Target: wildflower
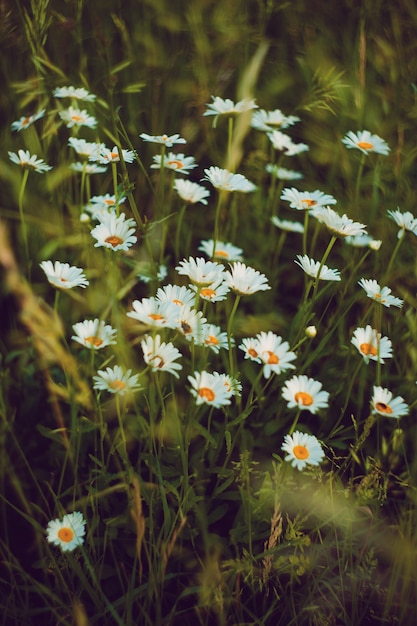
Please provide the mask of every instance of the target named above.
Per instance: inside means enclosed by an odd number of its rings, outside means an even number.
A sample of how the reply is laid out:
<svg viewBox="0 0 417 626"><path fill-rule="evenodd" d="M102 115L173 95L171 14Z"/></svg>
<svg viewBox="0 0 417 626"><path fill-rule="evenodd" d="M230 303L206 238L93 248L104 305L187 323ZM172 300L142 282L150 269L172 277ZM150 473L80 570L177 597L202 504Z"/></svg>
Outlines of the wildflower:
<svg viewBox="0 0 417 626"><path fill-rule="evenodd" d="M19 150L17 154L12 152L8 152L10 160L14 163L20 165L24 169L32 170L38 173L43 173L52 169L52 167L44 163L44 159L37 159L37 155L33 155L31 156L29 151Z"/></svg>
<svg viewBox="0 0 417 626"><path fill-rule="evenodd" d="M255 100L247 98L235 103L229 99L224 99L220 97L211 96L213 102L205 104L207 108L203 115L204 116L232 115L234 115L258 108L258 105L256 105Z"/></svg>
<svg viewBox="0 0 417 626"><path fill-rule="evenodd" d="M302 192L293 187L294 188L284 188L280 197L280 199L285 201L290 202L290 208L295 208L298 210L307 210L330 204L334 204L337 202L335 198L329 194L326 194L318 190L311 192L308 191Z"/></svg>
<svg viewBox="0 0 417 626"><path fill-rule="evenodd" d="M262 109L254 112L251 121L251 127L257 130L268 132L270 132L276 129L284 129L300 121L300 118L296 116L285 116L279 108L272 111L267 111Z"/></svg>
<svg viewBox="0 0 417 626"><path fill-rule="evenodd" d="M202 186L196 183L186 180L180 179L176 179L173 184L175 190L183 201L192 204L200 202L205 205L209 204L206 199L210 196L210 192Z"/></svg>
<svg viewBox="0 0 417 626"><path fill-rule="evenodd" d="M106 208L108 213L110 210L114 210L126 201L126 196L121 196L117 197L113 194L107 194L101 195L97 195L90 198L90 203L98 208Z"/></svg>
<svg viewBox="0 0 417 626"><path fill-rule="evenodd" d="M222 261L241 261L243 250L240 248L229 243L217 240L215 243L213 239L208 240L203 240L198 249L205 253L208 257Z"/></svg>
<svg viewBox="0 0 417 626"><path fill-rule="evenodd" d="M126 251L137 241L137 237L133 233L135 232L136 222L131 218L126 219L124 212L117 216L110 213L107 215L102 215L101 222L96 227L92 229L91 234L98 242L94 244L96 248L102 246L110 249L114 251L122 250Z"/></svg>
<svg viewBox="0 0 417 626"><path fill-rule="evenodd" d="M38 120L44 117L46 110L42 109L36 113L28 116L24 116L19 119L11 124L11 130L19 132L19 131L27 129L31 125Z"/></svg>
<svg viewBox="0 0 417 626"><path fill-rule="evenodd" d="M156 155L152 157L154 162L151 166L151 169L161 169L161 164L165 168L176 171L183 174L188 174L191 169L197 167L194 157L190 156L186 156L182 153L175 154L175 153L170 152L163 157L160 155Z"/></svg>
<svg viewBox="0 0 417 626"><path fill-rule="evenodd" d="M110 393L119 395L121 396L129 392L137 391L140 387L138 382L139 376L138 374L131 375L133 370L129 369L125 372L121 366L116 365L112 368L108 366L105 371L103 370L98 370L97 375L93 376L94 383L93 388L99 390L104 390Z"/></svg>
<svg viewBox="0 0 417 626"><path fill-rule="evenodd" d="M76 162L69 165L70 169L76 172L80 173L84 173L88 175L103 173L107 171L105 167L102 167L92 163L88 163L84 162Z"/></svg>
<svg viewBox="0 0 417 626"><path fill-rule="evenodd" d="M196 405L207 404L215 408L219 408L230 404L230 394L220 374L216 372L214 373L210 373L206 371L195 371L193 376L189 375L188 379L191 385L190 393L196 398Z"/></svg>
<svg viewBox="0 0 417 626"><path fill-rule="evenodd" d="M117 331L103 321L96 318L97 319L80 322L73 325L73 329L75 333L72 337L73 340L90 349L96 350L101 349L107 346L116 344L115 337Z"/></svg>
<svg viewBox="0 0 417 626"><path fill-rule="evenodd" d="M141 345L145 362L150 366L153 371L165 371L172 374L176 377L179 378L177 371L182 369L182 364L174 362L182 356L179 350L171 343L167 343L161 342L161 337L157 335L153 337L149 336L141 341Z"/></svg>
<svg viewBox="0 0 417 626"><path fill-rule="evenodd" d="M373 396L371 400L372 413L394 418L398 418L409 413L409 408L401 396L393 397L392 392L385 388L378 386L373 386Z"/></svg>
<svg viewBox="0 0 417 626"><path fill-rule="evenodd" d="M120 162L120 155L118 147L114 146L110 149L102 145L97 153L92 154L89 158L92 160L97 161L101 164L107 164L115 162ZM122 149L122 156L125 163L132 163L135 158L135 152L130 150Z"/></svg>
<svg viewBox="0 0 417 626"><path fill-rule="evenodd" d="M203 299L212 302L216 302L225 300L229 291L229 287L223 280L223 278L221 278L206 286L200 287L193 285L190 287Z"/></svg>
<svg viewBox="0 0 417 626"><path fill-rule="evenodd" d="M404 235L406 230L412 233L417 236L417 220L412 213L407 211L403 213L398 209L395 211L388 210L387 212L389 216L400 228L397 234L398 239L401 239Z"/></svg>
<svg viewBox="0 0 417 626"><path fill-rule="evenodd" d="M316 337L317 335L317 330L315 326L313 325L309 325L311 326L306 327L305 331L305 335L309 338L311 339Z"/></svg>
<svg viewBox="0 0 417 626"><path fill-rule="evenodd" d="M238 348L245 352L244 357L245 359L249 359L258 363L262 363L261 358L259 346L259 341L257 337L251 338L244 338Z"/></svg>
<svg viewBox="0 0 417 626"><path fill-rule="evenodd" d="M307 275L317 280L334 281L341 281L340 272L337 270L328 268L328 266L324 264L320 267L320 261L315 261L306 255L297 255L297 260L294 262L301 267Z"/></svg>
<svg viewBox="0 0 417 626"><path fill-rule="evenodd" d="M204 170L205 176L203 179L208 181L216 188L225 191L238 191L244 193L248 193L253 192L257 187L244 176L240 174L234 174L226 169L223 169L213 166Z"/></svg>
<svg viewBox="0 0 417 626"><path fill-rule="evenodd" d="M364 235L353 236L349 236L345 237L345 242L349 245L356 247L368 247L373 250L378 250L382 244L382 240L374 240L371 236L363 234Z"/></svg>
<svg viewBox="0 0 417 626"><path fill-rule="evenodd" d="M354 236L359 236L366 235L365 225L361 223L353 221L344 214L341 216L335 211L329 207L319 207L312 210L311 213L319 222L325 225L332 235L335 235L339 237Z"/></svg>
<svg viewBox="0 0 417 626"><path fill-rule="evenodd" d="M85 88L76 88L72 86L66 86L57 88L53 92L53 96L56 98L71 98L77 100L92 102L96 99L96 96L87 91Z"/></svg>
<svg viewBox="0 0 417 626"><path fill-rule="evenodd" d="M177 315L176 326L177 330L189 341L194 341L195 344L199 345L203 345L206 332L207 320L203 316L202 311L197 311L186 305L184 305L179 310Z"/></svg>
<svg viewBox="0 0 417 626"><path fill-rule="evenodd" d="M391 295L391 289L385 286L381 288L377 281L372 279L366 279L362 278L358 283L365 291L367 296L368 297L381 304L388 308L391 306L401 308L403 304L403 300L400 299Z"/></svg>
<svg viewBox="0 0 417 626"><path fill-rule="evenodd" d="M239 380L227 374L221 373L219 376L223 383L227 391L231 396L235 396L240 397L242 390L242 385Z"/></svg>
<svg viewBox="0 0 417 626"><path fill-rule="evenodd" d="M364 359L365 363L369 364L369 360L377 361L383 364L384 362L384 358L392 358L392 345L390 339L386 337L384 337L369 325L364 328L357 328L354 332L351 342L357 349Z"/></svg>
<svg viewBox="0 0 417 626"><path fill-rule="evenodd" d="M132 302L133 311L127 312L127 316L142 322L144 324L160 328L161 327L175 328L176 323L178 316L178 312L177 308L172 302L168 301L161 302L154 297L144 298L141 300L136 300Z"/></svg>
<svg viewBox="0 0 417 626"><path fill-rule="evenodd" d="M99 154L101 149L105 148L105 145L103 143L95 142L89 142L83 139L74 137L70 137L68 140L68 145L75 150L78 155L84 159L88 159Z"/></svg>
<svg viewBox="0 0 417 626"><path fill-rule="evenodd" d="M268 163L265 168L268 173L280 180L299 180L303 178L303 174L300 172L295 170L291 170L286 168L280 167L275 164Z"/></svg>
<svg viewBox="0 0 417 626"><path fill-rule="evenodd" d="M204 327L204 332L202 344L210 349L217 354L221 348L228 349L229 346L227 333L222 331L220 327L216 325L212 324L206 324ZM234 345L234 340L232 339L232 345Z"/></svg>
<svg viewBox="0 0 417 626"><path fill-rule="evenodd" d="M303 234L304 230L304 226L302 223L288 220L282 220L275 216L271 216L271 222L278 228L285 231L299 233Z"/></svg>
<svg viewBox="0 0 417 626"><path fill-rule="evenodd" d="M342 143L349 149L355 148L360 150L362 153L367 154L374 152L378 154L387 155L390 151L388 144L381 138L377 135L372 134L367 130L360 131L355 134L353 131L349 131L342 139Z"/></svg>
<svg viewBox="0 0 417 626"><path fill-rule="evenodd" d="M295 366L291 363L296 357L295 353L288 350L289 346L288 342L284 341L272 331L258 333L256 337L258 341L257 345L257 349L260 359L263 364L263 376L268 379L272 373L279 374L289 369L295 369Z"/></svg>
<svg viewBox="0 0 417 626"><path fill-rule="evenodd" d="M59 112L60 117L68 128L74 127L75 126L79 127L84 126L91 128L95 128L97 124L96 118L88 114L86 110L81 110L77 108L70 106L69 108Z"/></svg>
<svg viewBox="0 0 417 626"><path fill-rule="evenodd" d="M201 287L210 285L212 283L224 277L224 267L219 263L205 260L204 258L199 257L197 258L189 257L188 261L183 259L175 269L182 275L187 275L194 284Z"/></svg>
<svg viewBox="0 0 417 626"><path fill-rule="evenodd" d="M271 288L267 283L267 279L265 275L241 262L237 261L230 265L231 270L227 271L225 280L229 287L236 293L240 295L251 295L259 291L269 290Z"/></svg>
<svg viewBox="0 0 417 626"><path fill-rule="evenodd" d="M284 399L288 401L287 408L295 408L304 409L314 414L320 409L328 407L328 403L329 393L322 390L322 383L304 375L294 376L294 377L286 382L283 388L282 393Z"/></svg>
<svg viewBox="0 0 417 626"><path fill-rule="evenodd" d="M277 130L267 133L267 135L272 144L274 149L281 151L288 156L293 156L309 150L309 146L303 143L295 144L288 135Z"/></svg>
<svg viewBox="0 0 417 626"><path fill-rule="evenodd" d="M288 434L284 437L284 442L281 448L283 451L289 453L285 457L285 461L290 461L292 466L297 468L300 471L304 469L306 465L312 465L317 466L324 459L324 452L320 443L316 437L299 431L295 431L292 436Z"/></svg>
<svg viewBox="0 0 417 626"><path fill-rule="evenodd" d="M152 136L145 133L138 135L145 141L155 143L162 144L169 148L176 144L183 144L187 143L185 139L181 138L179 134L175 134L171 136L164 134L160 136Z"/></svg>
<svg viewBox="0 0 417 626"><path fill-rule="evenodd" d="M85 528L86 522L81 512L72 512L74 513L65 514L61 520L57 519L49 521L46 530L48 542L60 547L63 552L71 551L84 543Z"/></svg>
<svg viewBox="0 0 417 626"><path fill-rule="evenodd" d="M190 306L194 304L196 298L195 294L192 290L185 286L180 286L169 284L162 287L158 288L156 295L156 299L161 302L168 302L181 307L185 305Z"/></svg>
<svg viewBox="0 0 417 626"><path fill-rule="evenodd" d="M49 283L60 289L70 289L77 286L85 288L89 283L82 269L74 266L71 266L67 263L62 263L58 261L53 262L49 260L47 261L43 261L40 265L46 276Z"/></svg>

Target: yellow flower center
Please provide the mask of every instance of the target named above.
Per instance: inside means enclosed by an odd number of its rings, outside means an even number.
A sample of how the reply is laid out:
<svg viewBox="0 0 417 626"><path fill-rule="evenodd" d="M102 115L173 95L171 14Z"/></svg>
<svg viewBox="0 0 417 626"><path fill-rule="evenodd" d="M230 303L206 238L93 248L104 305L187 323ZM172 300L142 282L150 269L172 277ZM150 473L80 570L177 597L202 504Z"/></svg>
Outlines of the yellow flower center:
<svg viewBox="0 0 417 626"><path fill-rule="evenodd" d="M181 327L184 334L187 334L192 332L192 328L187 322L183 321L181 321Z"/></svg>
<svg viewBox="0 0 417 626"><path fill-rule="evenodd" d="M30 117L26 117L22 122L22 126L26 126L30 123L31 119Z"/></svg>
<svg viewBox="0 0 417 626"><path fill-rule="evenodd" d="M215 398L215 394L212 389L204 387L203 387L198 390L198 395L203 398L204 398L210 402L213 402Z"/></svg>
<svg viewBox="0 0 417 626"><path fill-rule="evenodd" d="M182 169L184 165L182 161L176 160L170 160L166 162L168 166L174 169Z"/></svg>
<svg viewBox="0 0 417 626"><path fill-rule="evenodd" d="M160 314L154 313L152 313L148 315L149 318L155 321L156 321L164 319L164 317Z"/></svg>
<svg viewBox="0 0 417 626"><path fill-rule="evenodd" d="M90 344L96 347L98 347L102 345L103 344L103 340L99 337L95 336L90 336L85 338L85 341Z"/></svg>
<svg viewBox="0 0 417 626"><path fill-rule="evenodd" d="M77 123L78 122L82 121L83 118L80 116L75 114L71 116L71 119L75 122Z"/></svg>
<svg viewBox="0 0 417 626"><path fill-rule="evenodd" d="M173 301L174 304L182 306L184 304L181 300L175 299Z"/></svg>
<svg viewBox="0 0 417 626"><path fill-rule="evenodd" d="M297 445L293 447L293 453L296 458L300 460L304 460L308 458L309 456L309 452L306 446L301 445Z"/></svg>
<svg viewBox="0 0 417 626"><path fill-rule="evenodd" d="M219 340L214 336L212 335L210 335L206 338L205 343L208 345L217 345L219 344Z"/></svg>
<svg viewBox="0 0 417 626"><path fill-rule="evenodd" d="M366 150L371 150L375 147L374 146L372 143L364 141L359 141L357 144L359 148Z"/></svg>
<svg viewBox="0 0 417 626"><path fill-rule="evenodd" d="M391 414L393 413L393 411L391 407L389 405L382 402L377 402L375 406L376 410L382 413Z"/></svg>
<svg viewBox="0 0 417 626"><path fill-rule="evenodd" d="M116 380L109 382L109 387L112 389L120 391L121 390L125 389L126 385L126 383L120 380Z"/></svg>
<svg viewBox="0 0 417 626"><path fill-rule="evenodd" d="M376 356L377 354L377 349L372 344L364 343L359 346L359 348L362 353L363 354L367 356Z"/></svg>
<svg viewBox="0 0 417 626"><path fill-rule="evenodd" d="M300 403L304 406L311 406L313 403L313 398L310 394L300 391L302 392L297 392L295 395L295 402Z"/></svg>
<svg viewBox="0 0 417 626"><path fill-rule="evenodd" d="M111 199L105 199L104 202L107 206L115 206L115 201Z"/></svg>
<svg viewBox="0 0 417 626"><path fill-rule="evenodd" d="M117 152L110 152L108 156L109 156L109 159L119 159L119 153Z"/></svg>
<svg viewBox="0 0 417 626"><path fill-rule="evenodd" d="M268 360L267 363L270 364L277 364L279 363L279 359L277 355L270 351L267 351L268 356Z"/></svg>
<svg viewBox="0 0 417 626"><path fill-rule="evenodd" d="M57 532L58 537L62 542L67 543L71 542L73 539L75 534L73 530L72 529L67 527L64 527L59 529L58 534Z"/></svg>
<svg viewBox="0 0 417 626"><path fill-rule="evenodd" d="M229 254L226 251L222 250L216 249L214 255L216 257L225 258L229 258Z"/></svg>
<svg viewBox="0 0 417 626"><path fill-rule="evenodd" d="M248 350L248 354L254 358L256 358L258 357L258 353L257 352L254 348L249 348Z"/></svg>
<svg viewBox="0 0 417 626"><path fill-rule="evenodd" d="M203 297L210 298L214 297L216 294L215 290L214 290L210 288L203 288L200 293Z"/></svg>
<svg viewBox="0 0 417 626"><path fill-rule="evenodd" d="M115 247L123 243L123 239L122 239L116 235L111 235L105 239L105 243L107 243L109 244L113 247Z"/></svg>
<svg viewBox="0 0 417 626"><path fill-rule="evenodd" d="M307 199L302 199L302 204L310 208L316 205L317 205L317 201L316 201L312 199L306 198Z"/></svg>

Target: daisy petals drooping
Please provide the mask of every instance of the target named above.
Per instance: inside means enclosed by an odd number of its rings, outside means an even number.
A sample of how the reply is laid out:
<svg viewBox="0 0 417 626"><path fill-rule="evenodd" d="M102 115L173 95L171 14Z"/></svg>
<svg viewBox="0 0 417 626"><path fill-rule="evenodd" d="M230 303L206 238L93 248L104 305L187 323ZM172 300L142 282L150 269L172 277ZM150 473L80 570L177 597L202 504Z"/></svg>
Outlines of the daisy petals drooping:
<svg viewBox="0 0 417 626"><path fill-rule="evenodd" d="M315 436L296 431L291 435L287 434L284 438L284 442L281 448L283 451L288 453L284 460L291 462L291 465L301 471L307 464L317 466L324 459L324 452L320 443Z"/></svg>
<svg viewBox="0 0 417 626"><path fill-rule="evenodd" d="M297 255L295 262L298 265L303 269L306 274L315 279L329 281L341 281L340 272L337 270L328 268L324 263L320 268L320 261L315 261L306 255Z"/></svg>

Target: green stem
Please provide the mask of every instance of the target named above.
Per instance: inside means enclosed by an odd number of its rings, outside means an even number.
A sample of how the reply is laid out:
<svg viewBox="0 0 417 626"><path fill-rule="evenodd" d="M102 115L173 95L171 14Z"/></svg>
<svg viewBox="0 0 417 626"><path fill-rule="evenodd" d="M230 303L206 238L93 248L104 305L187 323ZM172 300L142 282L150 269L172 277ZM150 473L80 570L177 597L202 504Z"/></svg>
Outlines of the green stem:
<svg viewBox="0 0 417 626"><path fill-rule="evenodd" d="M228 348L229 352L230 375L234 376L233 375L234 369L234 357L232 341L232 333L234 318L238 307L240 302L241 296L240 294L236 294L236 298L231 311L228 322L227 327Z"/></svg>
<svg viewBox="0 0 417 626"><path fill-rule="evenodd" d="M188 204L184 203L179 212L177 222L176 228L175 245L174 249L175 253L175 259L178 260L179 258L179 253L180 239L183 221L187 205Z"/></svg>
<svg viewBox="0 0 417 626"><path fill-rule="evenodd" d="M21 224L22 233L24 244L26 257L26 261L29 262L29 253L27 233L27 229L24 215L23 206L23 200L26 186L29 174L29 169L24 169L23 176L19 193L18 203L20 220Z"/></svg>

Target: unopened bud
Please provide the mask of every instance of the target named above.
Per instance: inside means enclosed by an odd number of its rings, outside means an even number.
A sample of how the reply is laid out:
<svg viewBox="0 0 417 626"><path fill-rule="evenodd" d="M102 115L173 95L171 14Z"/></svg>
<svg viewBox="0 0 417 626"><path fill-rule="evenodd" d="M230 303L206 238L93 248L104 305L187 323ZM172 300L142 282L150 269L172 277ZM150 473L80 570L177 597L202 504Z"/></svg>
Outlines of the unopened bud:
<svg viewBox="0 0 417 626"><path fill-rule="evenodd" d="M305 335L309 338L312 338L316 337L317 334L317 330L315 326L313 325L306 327L305 331Z"/></svg>

